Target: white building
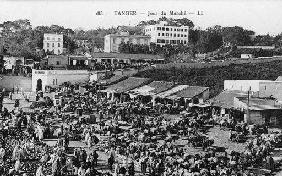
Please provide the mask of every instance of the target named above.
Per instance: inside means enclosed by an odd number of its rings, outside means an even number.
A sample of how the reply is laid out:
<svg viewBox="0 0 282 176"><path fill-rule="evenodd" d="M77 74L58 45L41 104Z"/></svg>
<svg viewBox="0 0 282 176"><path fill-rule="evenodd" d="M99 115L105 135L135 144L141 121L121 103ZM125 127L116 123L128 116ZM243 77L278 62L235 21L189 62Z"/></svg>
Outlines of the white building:
<svg viewBox="0 0 282 176"><path fill-rule="evenodd" d="M104 39L104 52L118 52L119 45L123 42L126 43L128 42L134 44L138 44L149 45L150 43L150 36L138 35L129 35L128 33L124 32L123 32L119 34L110 34L105 36Z"/></svg>
<svg viewBox="0 0 282 176"><path fill-rule="evenodd" d="M274 82L270 80L225 80L224 83L224 90L235 90L242 91L247 92L245 91L259 92L260 88L260 83L263 82Z"/></svg>
<svg viewBox="0 0 282 176"><path fill-rule="evenodd" d="M5 69L9 70L13 68L15 66L19 65L23 65L25 64L25 60L24 57L20 57L8 56L3 56L3 60L5 61L4 64Z"/></svg>
<svg viewBox="0 0 282 176"><path fill-rule="evenodd" d="M32 72L32 91L34 92L39 90L46 91L46 87L57 87L65 82L69 82L73 84L76 83L84 83L86 82L95 80L96 81L104 77L105 77L105 73L110 74L112 73L109 71L108 72L104 71L98 71L78 70L37 70L33 69Z"/></svg>
<svg viewBox="0 0 282 176"><path fill-rule="evenodd" d="M63 53L63 35L61 34L49 34L45 33L44 35L43 44L43 48L45 51L46 52L54 52L52 53L58 55L62 53Z"/></svg>
<svg viewBox="0 0 282 176"><path fill-rule="evenodd" d="M166 44L170 44L174 45L182 43L182 44L187 45L188 43L189 27L187 26L169 26L162 22L162 23L154 25L150 25L146 26L144 30L145 34L151 36L151 41L149 42L155 43L158 45L162 46Z"/></svg>
<svg viewBox="0 0 282 176"><path fill-rule="evenodd" d="M241 58L244 59L250 59L254 58L254 55L252 54L241 54Z"/></svg>

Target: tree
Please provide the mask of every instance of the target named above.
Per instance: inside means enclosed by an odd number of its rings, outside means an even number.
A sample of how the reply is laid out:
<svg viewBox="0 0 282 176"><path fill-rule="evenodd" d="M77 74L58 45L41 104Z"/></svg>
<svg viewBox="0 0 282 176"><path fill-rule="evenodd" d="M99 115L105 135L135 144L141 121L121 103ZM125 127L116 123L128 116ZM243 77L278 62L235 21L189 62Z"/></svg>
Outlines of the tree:
<svg viewBox="0 0 282 176"><path fill-rule="evenodd" d="M266 35L259 35L255 37L253 43L255 44L253 45L260 46L271 46L275 44L274 40L276 39L268 34Z"/></svg>
<svg viewBox="0 0 282 176"><path fill-rule="evenodd" d="M241 27L237 26L233 27L223 27L222 30L223 41L226 43L230 43L232 45L250 45L252 44L250 35L253 35L254 32L253 31L245 30Z"/></svg>

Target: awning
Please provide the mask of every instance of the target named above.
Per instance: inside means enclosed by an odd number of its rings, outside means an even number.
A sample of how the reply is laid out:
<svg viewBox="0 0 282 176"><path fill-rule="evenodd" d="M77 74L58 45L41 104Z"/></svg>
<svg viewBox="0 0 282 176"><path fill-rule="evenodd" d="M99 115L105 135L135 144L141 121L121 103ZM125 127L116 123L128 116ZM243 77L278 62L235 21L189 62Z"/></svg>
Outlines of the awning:
<svg viewBox="0 0 282 176"><path fill-rule="evenodd" d="M178 92L188 87L188 85L179 85L175 87L174 87L171 89L161 93L157 94L156 96L161 98L165 98L171 95L173 95L173 94Z"/></svg>
<svg viewBox="0 0 282 176"><path fill-rule="evenodd" d="M128 91L129 94L136 95L140 95L145 96L154 95L154 93L150 91L152 91L156 88L152 87L151 87L147 85L146 85L144 86L143 86L139 88L134 89L130 91Z"/></svg>
<svg viewBox="0 0 282 176"><path fill-rule="evenodd" d="M133 77L129 77L129 78L120 82L119 82L116 84L109 86L106 90L106 92L112 92L121 93L126 92L141 86L149 82L151 80L148 78L141 78Z"/></svg>

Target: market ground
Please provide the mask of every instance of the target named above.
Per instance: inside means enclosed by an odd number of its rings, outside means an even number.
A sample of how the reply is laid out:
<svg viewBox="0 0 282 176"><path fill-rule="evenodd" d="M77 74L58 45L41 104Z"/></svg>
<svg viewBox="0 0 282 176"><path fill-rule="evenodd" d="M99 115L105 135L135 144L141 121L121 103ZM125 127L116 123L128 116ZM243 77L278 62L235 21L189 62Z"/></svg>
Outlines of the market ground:
<svg viewBox="0 0 282 176"><path fill-rule="evenodd" d="M205 134L208 136L213 139L214 139L214 146L218 146L226 148L228 152L233 151L243 152L245 147L245 143L240 143L232 142L228 140L229 136L229 132L225 130L220 129L220 128L216 126L212 128ZM105 172L103 171L109 171L107 165L108 154L106 152L102 151L98 151L99 156L99 160L98 164L99 164L98 170ZM187 144L188 140L182 140L182 138L181 138L175 142L180 145L184 145L186 146L185 147L187 152L191 154L201 153L202 152L201 148L188 147L188 146L184 144ZM96 148L98 146L92 146L94 147L88 148L87 146L84 142L80 141L70 141L70 148L80 148L80 147L84 148L88 152ZM20 107L27 109L29 109L29 107L31 103L29 103L22 99L20 95L14 95L14 97L16 97L20 99ZM14 105L14 100L10 100L6 98L4 100L4 107L8 108L8 110L12 110ZM277 160L281 158L282 154L282 149L275 149L275 160ZM43 140L49 145L55 145L57 141L58 140L55 139L51 140ZM107 136L101 136L97 134L97 136L102 142L105 137ZM165 115L170 117L171 118L177 118L177 115ZM275 173L276 176L280 176L282 175L282 171ZM140 172L140 169L136 163L136 167L137 173Z"/></svg>

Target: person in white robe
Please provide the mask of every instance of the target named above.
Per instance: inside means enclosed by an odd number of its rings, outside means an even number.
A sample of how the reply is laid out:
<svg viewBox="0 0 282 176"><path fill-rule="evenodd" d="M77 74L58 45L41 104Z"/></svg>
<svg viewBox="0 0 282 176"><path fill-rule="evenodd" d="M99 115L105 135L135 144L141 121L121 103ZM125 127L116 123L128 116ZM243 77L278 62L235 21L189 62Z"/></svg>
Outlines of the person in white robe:
<svg viewBox="0 0 282 176"><path fill-rule="evenodd" d="M43 167L40 165L36 171L36 176L45 176L43 172Z"/></svg>
<svg viewBox="0 0 282 176"><path fill-rule="evenodd" d="M1 145L0 150L0 164L3 164L4 162L5 150Z"/></svg>

